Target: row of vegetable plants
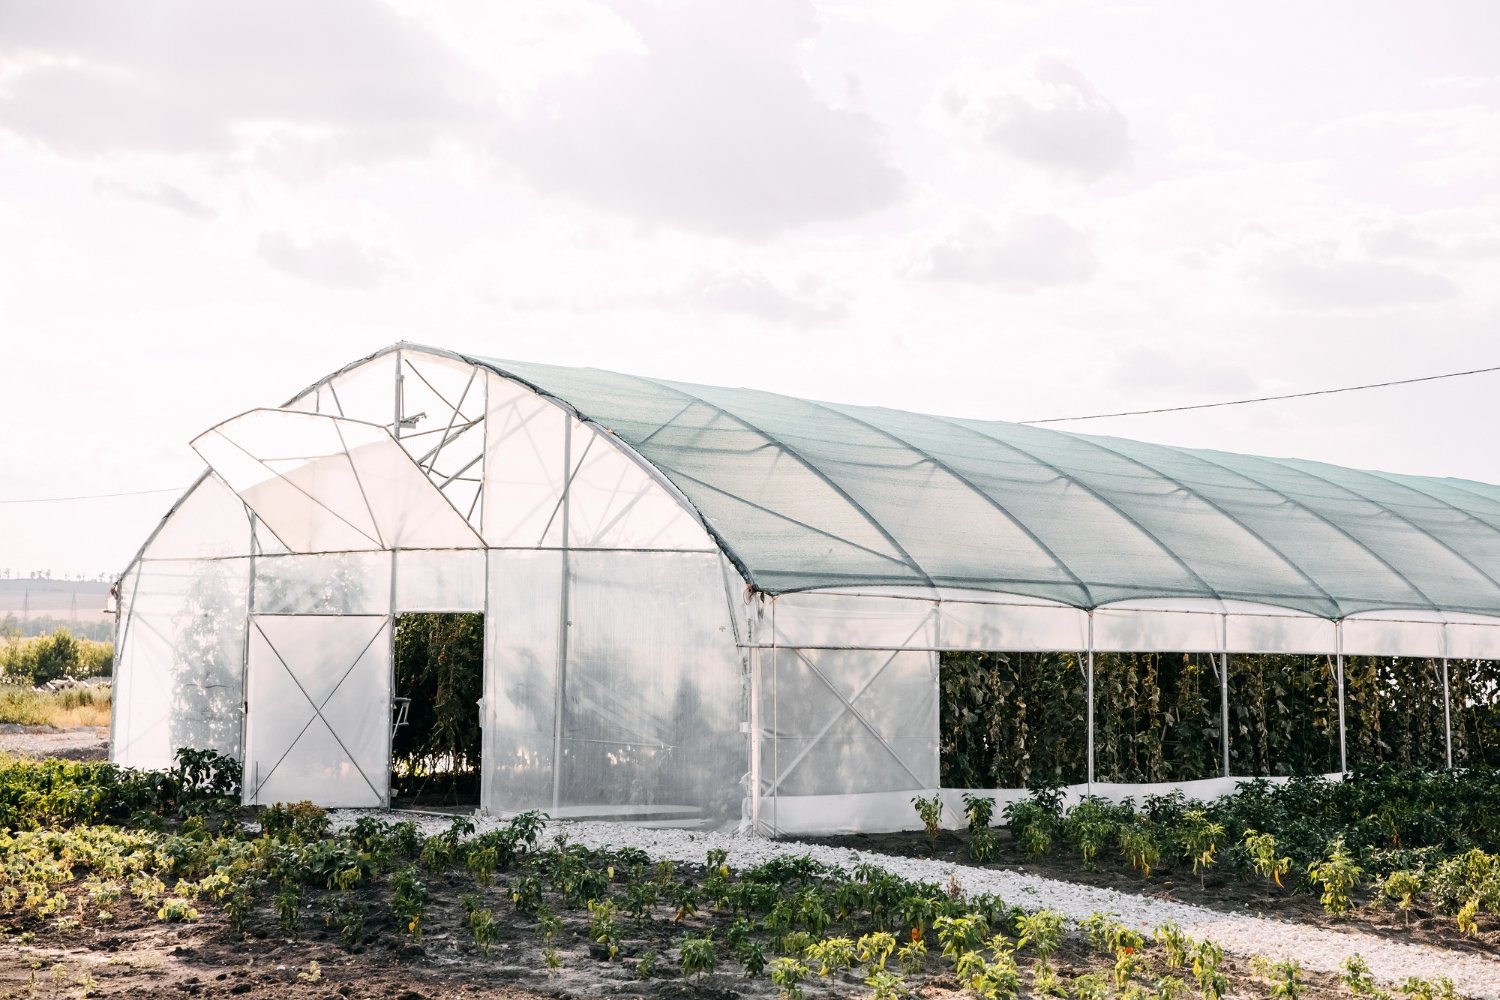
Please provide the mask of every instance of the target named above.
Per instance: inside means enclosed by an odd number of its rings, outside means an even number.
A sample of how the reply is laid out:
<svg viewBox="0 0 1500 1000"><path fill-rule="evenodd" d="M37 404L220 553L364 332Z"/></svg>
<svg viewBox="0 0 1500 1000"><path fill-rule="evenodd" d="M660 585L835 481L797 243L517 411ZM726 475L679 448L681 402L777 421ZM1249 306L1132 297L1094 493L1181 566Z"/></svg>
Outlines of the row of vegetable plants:
<svg viewBox="0 0 1500 1000"><path fill-rule="evenodd" d="M1068 853L1089 869L1112 856L1149 878L1153 871L1191 871L1202 887L1211 871L1225 870L1241 878L1264 880L1277 891L1316 893L1329 914L1342 915L1361 905L1393 905L1408 917L1419 904L1451 916L1465 933L1479 934L1482 920L1500 914L1500 770L1479 767L1464 772L1381 769L1356 773L1341 782L1306 776L1279 783L1258 779L1242 783L1237 793L1208 802L1190 801L1180 792L1115 803L1091 796L1066 809L1060 789L1040 789L1004 808L1005 825L1017 852L1030 859ZM994 799L969 794L964 797L969 823L968 850L974 861L985 862L995 855L999 841L994 828ZM938 834L940 799L914 798L915 810L931 838Z"/></svg>
<svg viewBox="0 0 1500 1000"><path fill-rule="evenodd" d="M236 821L224 761L198 757L143 788L176 788L171 820L113 826L98 821L138 801L140 775L114 775L119 802L68 786L78 772L30 763L0 765L0 785L12 815L29 819L0 834L0 902L10 934L24 941L41 932L78 936L112 924L124 907L145 910L164 922L195 922L216 907L230 930L296 938L318 923L352 951L392 935L417 946L436 928L463 934L476 957L500 947L536 958L547 971L581 960L643 980L734 975L767 979L783 998L797 1000L814 985L866 990L880 1000L904 996L920 982L958 985L992 1000L1022 996L1222 999L1231 992L1297 999L1311 980L1294 962L1254 962L1246 971L1211 941L1191 939L1172 924L1144 933L1098 913L1073 929L1053 910L1024 911L993 896L968 894L956 880L945 886L905 881L872 864L844 870L803 857L781 857L746 871L732 870L723 851L708 851L701 866L656 861L637 849L596 850L568 841L566 831L544 842L544 816L530 812L484 833L462 818L440 833L423 837L415 824L365 816L335 831L326 812L307 803L261 809L258 831ZM1035 822L1065 838L1085 818L1035 802ZM1350 956L1343 984L1354 995L1382 996L1357 956ZM1397 991L1420 1000L1455 995L1451 982L1411 979Z"/></svg>

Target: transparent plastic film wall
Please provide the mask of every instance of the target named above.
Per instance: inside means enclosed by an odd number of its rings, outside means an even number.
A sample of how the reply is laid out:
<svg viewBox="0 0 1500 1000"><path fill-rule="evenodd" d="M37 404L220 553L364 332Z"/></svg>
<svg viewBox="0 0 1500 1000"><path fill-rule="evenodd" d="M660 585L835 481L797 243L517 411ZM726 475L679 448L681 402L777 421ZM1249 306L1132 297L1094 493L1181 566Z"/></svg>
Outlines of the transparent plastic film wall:
<svg viewBox="0 0 1500 1000"><path fill-rule="evenodd" d="M527 387L452 358L418 350L393 350L343 370L279 409L253 411L222 423L193 442L212 469L165 520L125 577L121 623L121 709L116 716L115 759L141 767L167 764L176 745L210 746L243 757L251 803L307 798L332 806L387 803L393 616L409 611L480 611L487 617L481 804L499 813L539 807L559 814L676 816L717 823L737 822L745 792L744 672L725 595L744 585L727 576L717 548L682 502L608 436Z"/></svg>

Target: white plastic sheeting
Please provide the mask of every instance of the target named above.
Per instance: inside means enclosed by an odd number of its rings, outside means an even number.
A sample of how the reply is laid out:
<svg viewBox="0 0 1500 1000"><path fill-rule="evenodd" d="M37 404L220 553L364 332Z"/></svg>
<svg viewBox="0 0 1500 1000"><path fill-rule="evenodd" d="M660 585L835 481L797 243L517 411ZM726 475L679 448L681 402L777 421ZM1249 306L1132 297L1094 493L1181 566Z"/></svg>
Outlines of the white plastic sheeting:
<svg viewBox="0 0 1500 1000"><path fill-rule="evenodd" d="M1250 653L1364 654L1418 657L1500 659L1500 618L1409 610L1361 613L1335 622L1302 612L1251 603L1189 599L1135 600L1088 611L1039 600L952 589L872 588L864 590L807 591L775 597L774 630L763 630L755 644L770 647L936 650L1082 651L1091 647L1098 652L1161 651Z"/></svg>
<svg viewBox="0 0 1500 1000"><path fill-rule="evenodd" d="M225 422L193 441L194 447L290 551L301 552L478 546L479 540L463 517L420 470L385 428L342 418L265 409L252 411Z"/></svg>
<svg viewBox="0 0 1500 1000"><path fill-rule="evenodd" d="M250 618L245 763L245 801L254 805L308 800L331 806L386 806L389 798L390 709L392 664L389 622L385 616L257 615Z"/></svg>
<svg viewBox="0 0 1500 1000"><path fill-rule="evenodd" d="M251 525L242 505L222 481L209 474L194 485L173 510L120 585L121 622L117 635L114 705L111 723L113 759L133 767L169 766L176 748L193 745L238 754L242 713L242 668L250 570Z"/></svg>

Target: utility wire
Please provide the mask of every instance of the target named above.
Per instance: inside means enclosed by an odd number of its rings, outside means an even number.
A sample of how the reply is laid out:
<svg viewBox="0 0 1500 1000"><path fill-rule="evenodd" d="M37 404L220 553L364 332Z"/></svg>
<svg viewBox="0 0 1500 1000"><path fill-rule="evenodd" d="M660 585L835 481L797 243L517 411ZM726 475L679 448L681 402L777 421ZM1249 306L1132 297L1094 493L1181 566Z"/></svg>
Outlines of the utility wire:
<svg viewBox="0 0 1500 1000"><path fill-rule="evenodd" d="M1500 365L1484 368L1369 384L1208 403L1109 413L1049 418L1016 422L1022 424L1033 425L1190 411L1342 393L1420 383L1487 373L1500 372ZM0 504L51 503L181 492L189 487L175 487L111 493L60 497L0 499Z"/></svg>
<svg viewBox="0 0 1500 1000"><path fill-rule="evenodd" d="M0 504L18 504L66 502L121 497L138 496L154 494L181 492L188 488L187 486L101 494L58 497L25 498L13 499L0 499Z"/></svg>
<svg viewBox="0 0 1500 1000"><path fill-rule="evenodd" d="M1035 425L1074 421L1080 421L1129 416L1179 412L1309 397L1412 384L1500 371L1500 366L1369 384L1218 402L1109 413L1051 418L1017 422L1022 424Z"/></svg>

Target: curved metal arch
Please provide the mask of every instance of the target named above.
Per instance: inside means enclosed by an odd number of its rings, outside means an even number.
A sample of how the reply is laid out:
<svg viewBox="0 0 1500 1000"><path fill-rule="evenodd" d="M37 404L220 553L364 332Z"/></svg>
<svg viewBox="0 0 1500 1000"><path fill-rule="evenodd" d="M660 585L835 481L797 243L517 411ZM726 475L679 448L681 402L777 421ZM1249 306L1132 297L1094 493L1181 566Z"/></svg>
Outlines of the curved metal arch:
<svg viewBox="0 0 1500 1000"><path fill-rule="evenodd" d="M1095 603L1090 588L1025 522L1011 512L994 497L977 486L973 481L953 467L889 430L846 413L830 405L813 401L803 401L809 405L843 418L867 428L908 449L921 460L930 463L950 476L971 493L993 508L1023 533L1060 569L1066 574L1081 591L1088 605Z"/></svg>
<svg viewBox="0 0 1500 1000"><path fill-rule="evenodd" d="M1413 583L1382 554L1357 538L1349 531L1312 507L1278 490L1242 471L1206 458L1199 452L1185 452L1198 460L1235 475L1256 487L1267 491L1300 508L1368 554L1408 586L1411 590L1428 603L1428 610L1435 610L1436 606L1429 596ZM1339 619L1345 618L1340 601L1333 599L1339 614Z"/></svg>
<svg viewBox="0 0 1500 1000"><path fill-rule="evenodd" d="M1059 467L1043 459L1028 449L992 436L967 425L944 417L930 416L932 420L962 430L990 443L1001 446L1029 459L1038 465L1049 470L1060 479L1077 486L1113 511L1124 521L1131 525L1151 542L1192 579L1202 587L1204 592L1220 600L1225 598L1210 585L1169 546L1131 514L1097 489L1073 477Z"/></svg>
<svg viewBox="0 0 1500 1000"><path fill-rule="evenodd" d="M1337 613L1341 610L1338 598L1328 592L1328 589L1316 580L1296 562L1258 531L1228 511L1223 504L1210 498L1177 478L1171 477L1153 465L1149 465L1131 454L1111 448L1096 438L1087 438L1081 435L1076 435L1076 441L1085 441L1110 454L1114 454L1136 465L1175 484L1181 489L1213 508L1224 517L1239 526L1241 530L1264 546L1275 556L1282 561L1312 586L1318 592L1328 599L1329 606ZM1194 459L1217 468L1222 467L1206 461L1187 451L1179 451L1179 454L1186 454ZM1276 493L1284 499L1291 499L1283 493ZM1255 481L1241 475L1242 480L1249 481Z"/></svg>
<svg viewBox="0 0 1500 1000"><path fill-rule="evenodd" d="M1322 475L1288 464L1282 460L1268 458L1263 460L1277 466L1297 473L1340 490L1348 495L1372 505L1405 524L1421 536L1427 538L1457 558L1477 574L1488 581L1500 592L1500 583L1482 570L1468 558L1435 533L1426 530L1385 504L1363 495ZM1415 591L1431 602L1433 611L1442 611L1441 605L1434 601L1403 573L1401 578Z"/></svg>
<svg viewBox="0 0 1500 1000"><path fill-rule="evenodd" d="M927 573L885 527L843 488L814 463L784 442L777 439L741 416L703 398L672 385L642 376L629 375L625 377L693 400L743 426L791 458L835 492L900 555L901 559L930 587L936 586Z"/></svg>

